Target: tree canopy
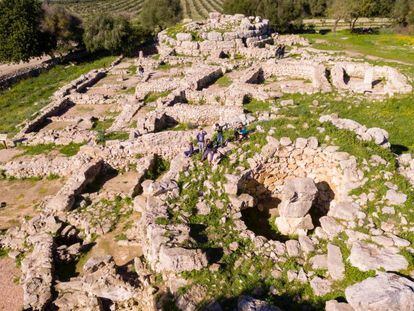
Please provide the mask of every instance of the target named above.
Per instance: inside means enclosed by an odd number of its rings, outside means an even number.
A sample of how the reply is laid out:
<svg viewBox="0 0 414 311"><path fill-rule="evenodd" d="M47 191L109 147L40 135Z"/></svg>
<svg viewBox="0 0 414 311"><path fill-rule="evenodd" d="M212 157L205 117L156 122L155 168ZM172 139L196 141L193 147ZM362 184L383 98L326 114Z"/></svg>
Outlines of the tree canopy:
<svg viewBox="0 0 414 311"><path fill-rule="evenodd" d="M85 27L83 38L84 43L88 51L92 52L101 51L108 51L112 53L123 53L128 54L132 53L137 46L142 43L142 41L145 36L145 32L140 27L131 24L130 20L123 16L106 14L100 14L92 19Z"/></svg>
<svg viewBox="0 0 414 311"><path fill-rule="evenodd" d="M142 10L139 17L140 22L143 27L149 30L154 32L158 32L179 22L182 18L182 8L179 0L145 0L143 7L146 8Z"/></svg>
<svg viewBox="0 0 414 311"><path fill-rule="evenodd" d="M65 50L69 49L74 45L82 44L82 34L83 36L82 20L78 17L67 11L64 7L60 6L51 6L44 4L43 7L44 15L42 20L41 27L42 31L49 33L52 37L54 41L54 45L57 50Z"/></svg>
<svg viewBox="0 0 414 311"><path fill-rule="evenodd" d="M40 26L43 15L43 11L41 7L41 3L37 0L9 0L5 1L0 1L0 62L12 62L27 61L33 57L38 57L50 52L53 48L53 41L49 34L42 31Z"/></svg>

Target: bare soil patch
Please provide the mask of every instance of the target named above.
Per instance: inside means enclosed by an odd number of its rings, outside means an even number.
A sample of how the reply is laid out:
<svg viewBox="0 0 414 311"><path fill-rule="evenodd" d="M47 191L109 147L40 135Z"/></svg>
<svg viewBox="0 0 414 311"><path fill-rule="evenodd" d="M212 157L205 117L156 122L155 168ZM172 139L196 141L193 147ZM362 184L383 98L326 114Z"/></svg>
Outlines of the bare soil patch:
<svg viewBox="0 0 414 311"><path fill-rule="evenodd" d="M16 266L13 260L9 258L0 258L0 310L9 311L18 311L23 309L23 288L19 285L17 281L20 276L20 271Z"/></svg>
<svg viewBox="0 0 414 311"><path fill-rule="evenodd" d="M0 187L1 191L0 196L0 201L6 203L6 207L0 209L0 229L6 229L22 222L25 216L32 216L36 213L35 208L46 196L52 195L57 193L64 183L64 179L58 179L54 180L41 180L37 181L31 180L0 180Z"/></svg>

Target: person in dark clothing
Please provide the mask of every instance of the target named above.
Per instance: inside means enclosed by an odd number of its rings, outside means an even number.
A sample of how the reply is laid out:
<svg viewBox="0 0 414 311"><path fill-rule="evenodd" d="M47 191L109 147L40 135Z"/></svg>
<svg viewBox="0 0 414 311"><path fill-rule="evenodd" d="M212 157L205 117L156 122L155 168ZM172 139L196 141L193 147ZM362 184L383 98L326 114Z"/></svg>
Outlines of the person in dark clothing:
<svg viewBox="0 0 414 311"><path fill-rule="evenodd" d="M216 138L216 142L218 147L221 147L223 144L223 126L221 126L217 123L215 124Z"/></svg>
<svg viewBox="0 0 414 311"><path fill-rule="evenodd" d="M188 148L188 150L184 151L184 155L187 157L190 157L195 153L194 148L194 144L191 142L190 141Z"/></svg>
<svg viewBox="0 0 414 311"><path fill-rule="evenodd" d="M279 59L280 58L281 46L282 45L278 45L276 50L275 55L276 59Z"/></svg>
<svg viewBox="0 0 414 311"><path fill-rule="evenodd" d="M139 75L142 79L144 75L144 69L142 65L139 65L138 70Z"/></svg>
<svg viewBox="0 0 414 311"><path fill-rule="evenodd" d="M206 141L204 153L202 155L201 161L203 161L207 158L210 163L212 159L215 152L214 143L209 139L206 140Z"/></svg>
<svg viewBox="0 0 414 311"><path fill-rule="evenodd" d="M205 143L205 137L207 134L206 130L205 132L200 126L199 130L200 130L196 136L197 143L198 145L199 151L202 155L204 153Z"/></svg>
<svg viewBox="0 0 414 311"><path fill-rule="evenodd" d="M286 46L284 45L282 45L280 51L280 58L279 56L280 59L284 58L285 54L285 52Z"/></svg>
<svg viewBox="0 0 414 311"><path fill-rule="evenodd" d="M248 130L246 126L244 125L243 125L240 130L240 138L241 136L240 140L242 140L248 138Z"/></svg>
<svg viewBox="0 0 414 311"><path fill-rule="evenodd" d="M240 137L239 127L236 127L234 130L234 141L239 141Z"/></svg>

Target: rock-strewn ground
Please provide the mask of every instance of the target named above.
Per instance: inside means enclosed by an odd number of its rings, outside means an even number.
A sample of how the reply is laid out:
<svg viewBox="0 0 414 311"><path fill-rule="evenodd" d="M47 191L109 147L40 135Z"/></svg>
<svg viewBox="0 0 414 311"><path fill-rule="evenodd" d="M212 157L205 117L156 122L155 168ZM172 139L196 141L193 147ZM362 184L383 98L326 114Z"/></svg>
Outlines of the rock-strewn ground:
<svg viewBox="0 0 414 311"><path fill-rule="evenodd" d="M20 305L37 310L58 307L63 310L87 310L108 307L118 310L154 310L173 305L182 310L208 309L269 310L411 310L414 299L413 232L413 161L411 155L395 156L390 149L392 137L384 130L335 115L330 103L350 98L386 101L389 96L410 96L412 88L408 78L393 67L371 65L363 61L312 49L307 41L297 36L281 36L270 33L267 21L258 17L228 16L212 13L207 21L176 26L159 34L159 54L133 59L118 59L107 68L91 71L55 92L50 104L23 125L18 135L19 145L0 150L0 167L5 187L37 189L36 195L26 198L24 193L0 197L2 228L7 229L0 237L1 250L21 265L20 286L6 285L5 290L22 290L24 294ZM226 144L218 149L210 163L202 162L200 153L186 159L183 153L202 127L210 138L214 138L214 123L223 124ZM250 130L248 139L240 142L232 141L233 130L241 122ZM275 50L278 43L292 45L283 60L275 60ZM142 75L137 72L138 65L145 69Z"/></svg>

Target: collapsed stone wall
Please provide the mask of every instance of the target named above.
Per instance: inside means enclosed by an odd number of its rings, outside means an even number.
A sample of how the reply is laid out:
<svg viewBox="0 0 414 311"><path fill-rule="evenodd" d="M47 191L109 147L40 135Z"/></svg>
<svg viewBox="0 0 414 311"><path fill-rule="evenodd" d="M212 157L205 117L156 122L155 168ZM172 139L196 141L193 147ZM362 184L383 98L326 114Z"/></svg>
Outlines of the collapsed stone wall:
<svg viewBox="0 0 414 311"><path fill-rule="evenodd" d="M176 34L175 38L170 36L167 30L159 33L158 36L160 54L170 55L172 48L177 53L190 56L209 55L213 54L218 56L222 53L234 54L243 49L263 45L270 41L269 35L269 21L258 17L245 17L239 14L235 15L222 15L219 13L210 13L210 19L202 23L190 23L184 26L185 32ZM197 42L193 36L194 32L198 34Z"/></svg>
<svg viewBox="0 0 414 311"><path fill-rule="evenodd" d="M39 177L43 178L50 175L65 176L71 175L72 173L77 171L77 169L90 161L91 157L87 154L80 152L78 154L72 157L57 156L49 157L51 156L39 155L28 158L24 158L12 160L0 166L0 170L4 172L5 176L21 179L33 177Z"/></svg>
<svg viewBox="0 0 414 311"><path fill-rule="evenodd" d="M56 130L43 131L35 134L36 135L30 135L31 133L25 137L28 139L23 143L31 146L43 144L68 145L72 143L78 144L93 141L97 138L97 133L88 129L81 129L76 126L71 126L64 129Z"/></svg>
<svg viewBox="0 0 414 311"><path fill-rule="evenodd" d="M24 220L21 227L14 227L8 230L6 234L0 238L0 245L8 248L15 252L15 256L21 253L27 253L27 255L22 261L21 269L22 271L21 283L23 287L23 293L24 309L43 310L47 308L51 302L52 298L52 293L54 269L53 251L55 247L53 236L62 226L54 217L41 214L29 220Z"/></svg>
<svg viewBox="0 0 414 311"><path fill-rule="evenodd" d="M325 115L320 117L319 120L321 123L328 122L332 124L339 129L343 129L348 130L353 132L357 135L358 139L366 141L372 141L376 144L384 148L390 148L391 145L388 140L389 136L388 132L383 129L379 128L368 128L353 120L339 118L337 115L334 114L330 115Z"/></svg>
<svg viewBox="0 0 414 311"><path fill-rule="evenodd" d="M207 87L212 84L223 75L223 70L221 67L202 64L196 64L192 67L186 69L182 72L184 76L171 77L156 79L150 79L143 83L137 84L135 95L138 100L145 100L146 96L152 93L162 93L175 91L171 94L167 95L169 104L164 104L167 105L174 104L175 96L179 99L185 96L181 94L187 91L199 91Z"/></svg>
<svg viewBox="0 0 414 311"><path fill-rule="evenodd" d="M177 183L171 179L165 178L161 181L156 182L149 180L142 183L143 194L135 198L134 203L135 210L140 211L142 215L137 225L138 230L137 237L141 242L143 253L151 268L158 273L177 273L186 271L197 270L207 266L208 262L206 253L199 249L190 247L190 227L186 224L178 224L174 225L163 224L159 219L168 219L168 205L167 200L179 196L179 189ZM183 171L189 165L189 161L182 159L179 171Z"/></svg>
<svg viewBox="0 0 414 311"><path fill-rule="evenodd" d="M47 202L45 206L45 210L58 213L68 211L72 208L75 203L76 198L84 189L89 183L93 182L97 175L101 172L104 167L104 161L101 159L93 159L79 168L66 182L56 195Z"/></svg>

